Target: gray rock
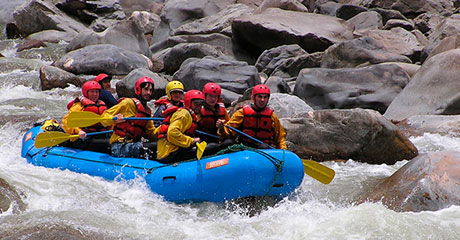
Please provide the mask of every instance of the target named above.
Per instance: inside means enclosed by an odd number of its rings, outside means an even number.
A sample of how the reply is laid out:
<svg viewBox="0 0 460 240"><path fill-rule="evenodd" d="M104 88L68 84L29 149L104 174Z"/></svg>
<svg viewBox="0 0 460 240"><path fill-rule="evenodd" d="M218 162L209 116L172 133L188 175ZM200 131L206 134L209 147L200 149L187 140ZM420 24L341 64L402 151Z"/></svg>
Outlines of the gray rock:
<svg viewBox="0 0 460 240"><path fill-rule="evenodd" d="M436 55L427 60L412 78L405 88L401 92L393 101L385 112L384 116L390 119L399 121L414 115L437 114L460 114L460 96L458 92L460 85L458 78L460 74L460 64L458 60L460 57L460 49L454 49Z"/></svg>

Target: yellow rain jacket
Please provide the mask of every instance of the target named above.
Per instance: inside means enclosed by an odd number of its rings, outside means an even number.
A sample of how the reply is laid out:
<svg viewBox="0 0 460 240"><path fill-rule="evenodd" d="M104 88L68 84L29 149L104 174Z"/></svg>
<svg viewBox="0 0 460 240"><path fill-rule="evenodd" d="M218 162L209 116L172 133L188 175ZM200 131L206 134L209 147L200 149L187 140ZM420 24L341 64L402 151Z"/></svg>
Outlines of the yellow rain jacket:
<svg viewBox="0 0 460 240"><path fill-rule="evenodd" d="M135 103L130 98L126 98L111 108L105 111L102 115L102 117L113 118L116 114L121 113L125 117L133 117L137 114L137 109ZM144 137L152 141L156 140L158 136L157 130L154 126L152 120L148 120L147 125L146 123ZM119 136L114 131L110 139L110 143L119 142L123 142L125 141L124 137ZM104 126L109 126L115 124L114 120L108 119L100 122Z"/></svg>
<svg viewBox="0 0 460 240"><path fill-rule="evenodd" d="M171 115L170 124L167 133L167 137L162 139L158 140L157 147L157 159L162 159L168 156L173 152L177 151L180 147L184 148L188 148L194 143L193 138L189 136L184 134L192 125L193 120L191 115L187 109L179 109Z"/></svg>
<svg viewBox="0 0 460 240"><path fill-rule="evenodd" d="M279 120L279 119L273 111L271 117L273 124L274 138L273 140L275 145L274 147L278 149L287 149L286 140L286 133ZM243 121L244 116L243 107L234 113L230 119L225 125L228 125L237 129L239 128ZM240 134L224 126L224 129L219 129L218 133L221 138L230 138L234 139Z"/></svg>
<svg viewBox="0 0 460 240"><path fill-rule="evenodd" d="M67 134L74 135L78 135L78 134L82 129L77 127L75 128L69 128L67 124L67 119L71 112L82 112L84 107L80 102L77 102L76 104L75 102L69 110L67 114L63 117L62 122L62 126L64 130ZM73 140L75 140L74 138Z"/></svg>

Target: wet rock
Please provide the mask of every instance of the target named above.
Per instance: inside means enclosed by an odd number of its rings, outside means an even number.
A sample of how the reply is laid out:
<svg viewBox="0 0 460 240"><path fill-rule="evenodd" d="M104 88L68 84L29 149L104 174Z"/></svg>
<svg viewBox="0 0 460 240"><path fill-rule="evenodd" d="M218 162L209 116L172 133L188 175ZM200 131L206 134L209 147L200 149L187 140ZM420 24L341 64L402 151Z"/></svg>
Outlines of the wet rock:
<svg viewBox="0 0 460 240"><path fill-rule="evenodd" d="M23 202L20 195L16 190L16 189L9 184L4 179L0 178L0 213L3 213L7 211L12 211L12 213L17 214L20 212L24 211L26 207L25 203Z"/></svg>
<svg viewBox="0 0 460 240"><path fill-rule="evenodd" d="M52 66L44 66L40 68L40 74L39 72L40 77L41 87L42 90L49 90L55 88L65 88L72 84L76 86L82 86L86 79L77 76L71 73L65 71L59 68Z"/></svg>
<svg viewBox="0 0 460 240"><path fill-rule="evenodd" d="M405 159L411 159L418 155L418 151L409 139L400 132L399 128L374 110L355 109L349 110L319 110L312 112L299 114L294 118L287 119L282 119L281 122L287 133L287 140L293 144L288 148L302 158L310 158L314 160L320 161L341 159L345 160L352 159L359 162L363 162L373 164L393 164L398 161Z"/></svg>
<svg viewBox="0 0 460 240"><path fill-rule="evenodd" d="M17 52L20 52L24 50L33 48L46 47L46 44L41 41L37 40L27 40L25 41L17 47Z"/></svg>
<svg viewBox="0 0 460 240"><path fill-rule="evenodd" d="M375 187L373 191L361 197L361 201L376 201L381 202L390 209L397 211L436 211L454 205L460 205L460 168L460 152L454 151L443 151L439 152L423 154L413 159L389 177Z"/></svg>
<svg viewBox="0 0 460 240"><path fill-rule="evenodd" d="M389 119L400 121L411 116L418 115L434 115L439 114L444 115L460 113L460 100L458 92L460 85L458 78L460 74L460 49L454 49L436 55L427 60L412 78L407 85L393 101L389 106L384 115Z"/></svg>
<svg viewBox="0 0 460 240"><path fill-rule="evenodd" d="M82 229L82 228L75 226L63 221L58 223L48 222L43 223L42 221L38 223L32 223L27 225L20 228L13 229L9 231L4 229L0 231L2 238L7 239L22 239L26 240L43 239L57 239L78 240L82 239L93 240L103 240L116 239L116 236L105 235L100 233Z"/></svg>
<svg viewBox="0 0 460 240"><path fill-rule="evenodd" d="M408 136L420 136L426 133L431 133L435 134L446 135L454 137L460 137L460 115L415 115L397 123L400 128L406 130Z"/></svg>

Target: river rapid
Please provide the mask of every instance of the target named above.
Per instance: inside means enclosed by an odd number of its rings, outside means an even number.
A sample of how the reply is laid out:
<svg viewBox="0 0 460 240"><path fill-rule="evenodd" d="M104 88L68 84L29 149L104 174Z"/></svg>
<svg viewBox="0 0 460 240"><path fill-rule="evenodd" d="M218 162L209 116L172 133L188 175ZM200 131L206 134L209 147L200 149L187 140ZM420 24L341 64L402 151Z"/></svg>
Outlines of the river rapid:
<svg viewBox="0 0 460 240"><path fill-rule="evenodd" d="M44 229L63 228L89 238L106 239L289 239L460 239L460 206L454 206L434 212L395 212L378 203L356 203L357 198L382 179L391 175L408 161L401 161L394 165L370 165L350 160L346 162L328 162L324 164L336 171L336 178L328 185L324 185L307 176L295 194L275 204L256 205L225 203L176 204L164 201L158 196L150 192L142 179L128 182L109 182L100 178L72 172L33 166L20 156L22 135L36 122L52 118L59 119L66 113L66 103L80 92L76 86L46 91L39 90L38 71L22 71L0 72L0 177L16 188L26 205L25 210L15 214L11 210L0 214L0 238L14 239L16 235L27 239L26 229ZM426 134L411 140L421 153L460 148L460 139L448 136ZM3 51L3 55L14 54Z"/></svg>

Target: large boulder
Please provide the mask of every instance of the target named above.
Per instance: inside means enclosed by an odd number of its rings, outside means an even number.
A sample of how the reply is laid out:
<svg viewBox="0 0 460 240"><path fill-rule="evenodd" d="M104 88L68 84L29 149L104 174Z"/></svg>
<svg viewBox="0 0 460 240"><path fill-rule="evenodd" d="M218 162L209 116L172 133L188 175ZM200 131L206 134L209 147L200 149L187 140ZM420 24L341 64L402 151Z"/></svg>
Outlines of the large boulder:
<svg viewBox="0 0 460 240"><path fill-rule="evenodd" d="M366 36L335 44L327 49L324 54L322 59L321 66L323 68L348 68L388 62L399 62L412 63L409 58L398 53L393 53L383 45L373 38Z"/></svg>
<svg viewBox="0 0 460 240"><path fill-rule="evenodd" d="M427 60L412 78L408 84L392 102L386 111L384 116L390 119L399 121L414 115L437 114L460 114L460 96L458 90L460 87L460 81L457 80L460 73L460 63L458 60L460 57L460 49L454 49L436 55Z"/></svg>
<svg viewBox="0 0 460 240"><path fill-rule="evenodd" d="M309 53L323 51L335 43L353 39L353 26L341 19L329 16L311 13L289 11L276 8L270 8L259 14L247 15L233 20L232 26L233 36L235 40L240 42L257 55L264 50L283 45L293 44L297 44Z"/></svg>
<svg viewBox="0 0 460 240"><path fill-rule="evenodd" d="M56 66L71 73L80 74L91 74L96 75L102 72L114 75L123 75L128 73L137 68L143 68L152 69L153 65L150 59L141 54L133 52L108 44L100 44L96 45L92 45L72 51L66 54L54 64Z"/></svg>
<svg viewBox="0 0 460 240"><path fill-rule="evenodd" d="M28 2L29 3L17 8L13 14L16 25L20 32L24 36L44 30L56 30L75 35L88 29L83 23L69 16L63 11L53 5L51 1L32 0Z"/></svg>
<svg viewBox="0 0 460 240"><path fill-rule="evenodd" d="M418 150L407 137L403 135L399 128L374 110L355 109L349 110L319 110L312 112L298 114L295 118L289 118L281 119L282 124L286 130L287 134L287 140L292 143L287 147L302 158L310 158L314 160L320 161L341 159L344 160L352 159L359 162L363 162L373 164L392 164L404 159L411 159L418 155Z"/></svg>
<svg viewBox="0 0 460 240"><path fill-rule="evenodd" d="M307 68L302 70L297 77L294 93L315 109L342 108L355 108L357 107L373 109L383 113L398 94L399 94L409 81L408 75L402 68L395 64L380 64L367 67L359 68L325 69L321 68Z"/></svg>
<svg viewBox="0 0 460 240"><path fill-rule="evenodd" d="M208 56L201 59L191 58L185 60L178 71L172 77L182 82L187 90L193 89L197 89L201 90L206 83L211 82L216 82L223 88L239 94L243 94L245 90L260 83L260 78L257 69L253 66L248 65L246 62L237 61L225 56L216 58ZM226 104L230 104L230 102L223 102Z"/></svg>
<svg viewBox="0 0 460 240"><path fill-rule="evenodd" d="M460 152L456 151L442 151L440 152L423 154L413 159L389 177L375 187L373 191L362 196L362 201L368 201L381 202L390 209L397 211L409 211L413 212L428 211L436 211L454 205L460 205L460 168Z"/></svg>
<svg viewBox="0 0 460 240"><path fill-rule="evenodd" d="M41 90L49 90L55 88L65 88L72 84L76 86L82 86L86 80L77 76L73 74L56 67L52 66L44 66L40 68L40 73Z"/></svg>
<svg viewBox="0 0 460 240"><path fill-rule="evenodd" d="M113 26L108 28L104 31L99 33L92 31L87 31L79 33L69 44L67 47L67 51L73 51L87 46L101 44L111 44L120 48L130 51L142 54L150 58L151 56L151 52L148 44L143 32L137 22L130 20L125 20L127 21L122 21Z"/></svg>

